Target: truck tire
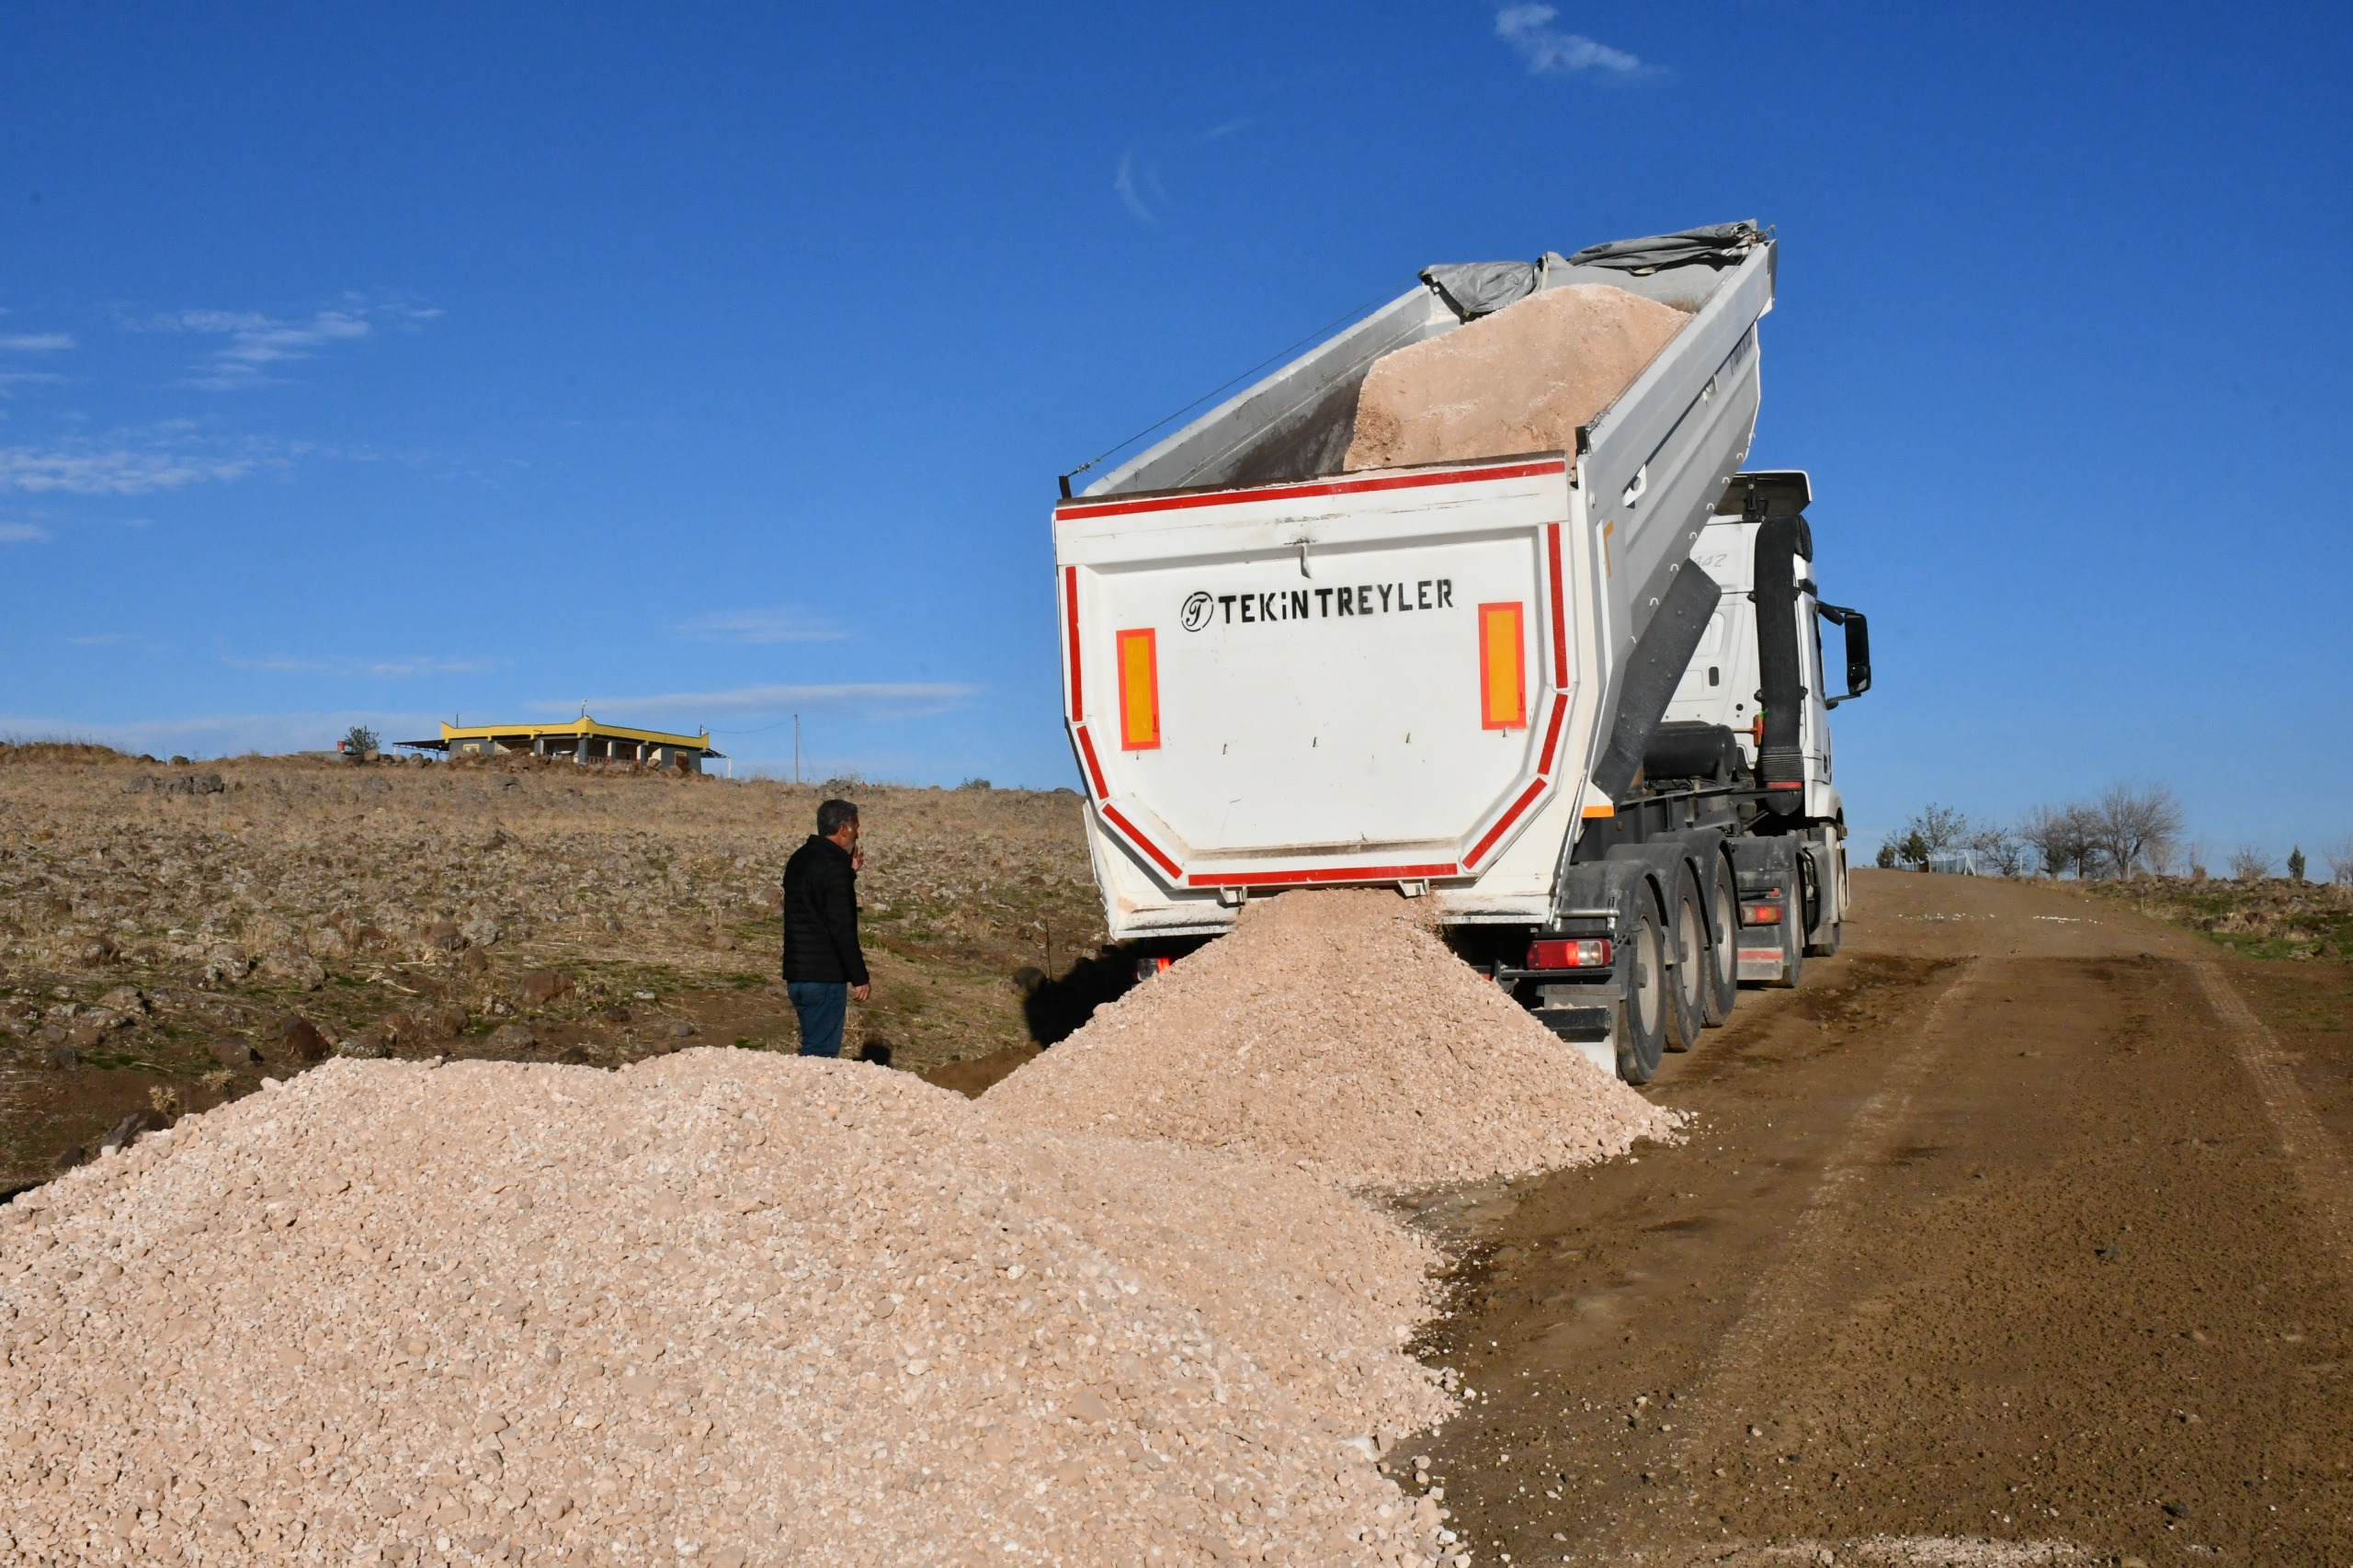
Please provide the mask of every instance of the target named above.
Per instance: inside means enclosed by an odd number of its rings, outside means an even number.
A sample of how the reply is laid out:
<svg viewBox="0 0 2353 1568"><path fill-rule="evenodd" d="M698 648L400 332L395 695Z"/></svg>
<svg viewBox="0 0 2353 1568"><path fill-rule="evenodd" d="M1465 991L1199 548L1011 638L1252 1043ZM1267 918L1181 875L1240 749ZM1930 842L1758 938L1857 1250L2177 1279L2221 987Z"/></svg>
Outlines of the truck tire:
<svg viewBox="0 0 2353 1568"><path fill-rule="evenodd" d="M1673 979L1665 963L1665 935L1654 903L1645 892L1635 896L1635 913L1627 931L1626 973L1616 1046L1619 1076L1625 1082L1637 1085L1648 1083L1660 1066Z"/></svg>
<svg viewBox="0 0 2353 1568"><path fill-rule="evenodd" d="M1810 850L1801 853L1800 872L1803 895L1800 904L1803 911L1808 939L1803 946L1804 955L1813 957L1834 957L1840 946L1842 921L1833 920L1816 928L1815 923L1826 901L1823 882L1826 869L1823 863L1824 852Z"/></svg>
<svg viewBox="0 0 2353 1568"><path fill-rule="evenodd" d="M1807 921L1803 875L1793 860L1785 871L1781 884L1783 915L1780 934L1785 961L1782 976L1767 983L1772 988L1788 989L1799 986L1807 948Z"/></svg>
<svg viewBox="0 0 2353 1568"><path fill-rule="evenodd" d="M1698 1043L1703 1028L1711 979L1706 920L1699 892L1688 875L1678 876L1670 933L1678 960L1670 972L1669 1002L1665 1020L1665 1049L1678 1052L1688 1051Z"/></svg>
<svg viewBox="0 0 2353 1568"><path fill-rule="evenodd" d="M1708 976L1703 1021L1707 1027L1720 1027L1729 1020L1738 997L1738 904L1734 877L1728 861L1719 855L1712 858L1713 871L1709 896L1714 938L1708 950Z"/></svg>

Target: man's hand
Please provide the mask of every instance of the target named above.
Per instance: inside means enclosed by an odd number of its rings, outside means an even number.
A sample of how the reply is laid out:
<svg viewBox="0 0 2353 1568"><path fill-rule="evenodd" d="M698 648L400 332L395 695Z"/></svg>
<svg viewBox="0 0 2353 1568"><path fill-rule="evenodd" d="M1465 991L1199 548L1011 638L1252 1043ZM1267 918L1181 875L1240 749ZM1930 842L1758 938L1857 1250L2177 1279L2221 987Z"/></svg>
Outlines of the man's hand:
<svg viewBox="0 0 2353 1568"><path fill-rule="evenodd" d="M850 852L850 858L854 875L863 870L864 858L862 847L853 847Z"/></svg>
<svg viewBox="0 0 2353 1568"><path fill-rule="evenodd" d="M871 983L854 986L849 993L850 997L857 1002L865 1003L870 1000L872 989Z"/></svg>

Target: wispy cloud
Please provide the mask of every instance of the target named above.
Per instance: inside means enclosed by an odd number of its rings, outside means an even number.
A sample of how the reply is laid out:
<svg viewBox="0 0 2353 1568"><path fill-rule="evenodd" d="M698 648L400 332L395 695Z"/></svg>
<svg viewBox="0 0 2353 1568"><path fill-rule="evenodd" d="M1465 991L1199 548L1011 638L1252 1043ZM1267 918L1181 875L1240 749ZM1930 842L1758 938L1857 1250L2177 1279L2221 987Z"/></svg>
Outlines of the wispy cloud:
<svg viewBox="0 0 2353 1568"><path fill-rule="evenodd" d="M0 522L0 543L23 543L45 541L51 537L46 530L31 524L17 522Z"/></svg>
<svg viewBox="0 0 2353 1568"><path fill-rule="evenodd" d="M492 667L486 663L449 657L418 656L374 660L348 658L332 659L307 659L289 658L257 659L228 658L224 662L233 668L262 673L311 674L392 679L428 675L481 673Z"/></svg>
<svg viewBox="0 0 2353 1568"><path fill-rule="evenodd" d="M76 341L71 335L63 333L0 335L0 351L47 353L69 350L77 347Z"/></svg>
<svg viewBox="0 0 2353 1568"><path fill-rule="evenodd" d="M678 624L675 629L680 636L700 642L750 645L841 640L846 633L807 612L789 608L710 612Z"/></svg>
<svg viewBox="0 0 2353 1568"><path fill-rule="evenodd" d="M196 364L179 384L205 390L228 391L279 383L290 379L277 372L287 365L313 358L329 347L370 337L381 324L414 330L442 313L437 309L369 302L351 296L341 306L316 311L306 318L280 318L256 312L187 310L124 324L135 330L189 334L222 338L222 344Z"/></svg>
<svg viewBox="0 0 2353 1568"><path fill-rule="evenodd" d="M1553 6L1540 4L1516 4L1501 7L1496 14L1495 34L1522 57L1530 74L1563 75L1595 71L1625 77L1643 74L1646 68L1637 56L1604 44L1582 34L1561 30L1553 26L1559 13Z"/></svg>
<svg viewBox="0 0 2353 1568"><path fill-rule="evenodd" d="M877 716L915 717L955 709L981 691L977 686L953 683L846 683L842 684L759 685L710 691L589 699L588 710L600 717L616 719L632 715L663 719L669 722L700 722L709 718L744 719L790 715L795 711L857 709ZM577 711L578 702L551 701L531 704L542 711Z"/></svg>
<svg viewBox="0 0 2353 1568"><path fill-rule="evenodd" d="M1142 222L1151 224L1159 222L1153 202L1165 205L1165 199L1155 173L1146 167L1140 176L1134 153L1131 151L1122 155L1115 175L1113 189L1130 214ZM1151 203L1146 200L1147 192L1152 199Z"/></svg>
<svg viewBox="0 0 2353 1568"><path fill-rule="evenodd" d="M96 495L133 495L176 490L199 483L233 482L264 471L283 471L302 449L251 439L226 442L207 437L178 421L146 428L118 431L103 437L71 438L44 446L0 446L0 492L58 493Z"/></svg>
<svg viewBox="0 0 2353 1568"><path fill-rule="evenodd" d="M1225 121L1211 129L1201 139L1205 142L1213 142L1233 134L1248 127L1253 122L1249 117L1243 117Z"/></svg>

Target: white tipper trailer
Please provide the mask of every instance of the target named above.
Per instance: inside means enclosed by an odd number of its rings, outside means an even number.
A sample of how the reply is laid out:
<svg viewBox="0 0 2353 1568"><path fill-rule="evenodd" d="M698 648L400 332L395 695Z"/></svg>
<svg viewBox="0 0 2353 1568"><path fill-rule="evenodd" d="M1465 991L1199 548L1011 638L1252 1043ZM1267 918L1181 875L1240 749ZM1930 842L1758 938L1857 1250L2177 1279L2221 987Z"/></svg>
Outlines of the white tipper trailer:
<svg viewBox="0 0 2353 1568"><path fill-rule="evenodd" d="M1387 886L1432 902L1452 944L1566 1039L1636 1084L1731 1013L1740 982L1795 984L1804 956L1836 951L1848 899L1843 809L1832 778L1828 710L1870 685L1866 622L1815 594L1804 473L1744 473L1759 400L1757 324L1773 302L1775 243L1745 222L1596 246L1563 259L1430 267L1415 288L1074 494L1067 475L1053 519L1065 722L1086 793L1089 847L1111 937L1134 948L1143 966L1229 928L1245 901L1302 887ZM1603 282L1685 310L1689 321L1567 449L1343 472L1359 387L1374 360L1549 287ZM1846 691L1828 692L1817 621L1846 628Z"/></svg>

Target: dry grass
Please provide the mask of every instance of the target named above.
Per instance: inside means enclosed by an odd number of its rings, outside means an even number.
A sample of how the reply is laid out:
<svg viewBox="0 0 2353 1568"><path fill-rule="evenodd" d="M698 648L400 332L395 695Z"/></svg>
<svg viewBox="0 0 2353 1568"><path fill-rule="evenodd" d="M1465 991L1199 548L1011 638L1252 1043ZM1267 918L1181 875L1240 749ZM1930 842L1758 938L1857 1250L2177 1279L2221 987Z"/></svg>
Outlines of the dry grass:
<svg viewBox="0 0 2353 1568"><path fill-rule="evenodd" d="M2353 959L2353 889L2343 885L2279 879L2232 880L2144 876L2116 881L2093 881L2081 884L2086 892L2125 903L2146 915L2206 935L2234 950L2254 958L2304 960Z"/></svg>
<svg viewBox="0 0 2353 1568"><path fill-rule="evenodd" d="M0 748L0 1162L16 1177L159 1088L196 1109L300 1063L279 1060L285 1018L299 1013L331 1044L354 1051L620 1062L686 1042L791 1047L797 1037L778 978L778 881L784 858L806 837L822 789L535 763L359 767L320 759L248 758L177 768L86 747ZM1094 950L1104 936L1073 793L856 787L869 858L860 887L876 1002L853 1011L850 1046L888 1045L895 1065L923 1070L1028 1039L1015 974L1026 966L1058 972ZM251 1040L267 1060L224 1075L210 1046L222 1037ZM559 974L569 994L534 1006L522 977ZM81 1067L52 1065L60 1050L75 1051Z"/></svg>

